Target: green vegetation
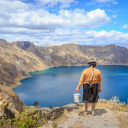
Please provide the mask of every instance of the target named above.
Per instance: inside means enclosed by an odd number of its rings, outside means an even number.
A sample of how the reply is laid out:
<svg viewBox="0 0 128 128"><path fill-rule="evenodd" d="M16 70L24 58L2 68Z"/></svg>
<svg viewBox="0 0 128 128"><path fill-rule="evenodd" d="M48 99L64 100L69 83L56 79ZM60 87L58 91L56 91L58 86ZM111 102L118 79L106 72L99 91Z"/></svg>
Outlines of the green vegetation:
<svg viewBox="0 0 128 128"><path fill-rule="evenodd" d="M33 105L37 108L38 106L38 101L35 101Z"/></svg>
<svg viewBox="0 0 128 128"><path fill-rule="evenodd" d="M84 104L81 106L79 106L79 109L75 109L75 110L70 112L68 111L64 111L59 117L55 118L54 116L55 116L53 110L49 118L49 115L45 113L43 114L43 118L41 112L35 111L27 111L23 112L15 117L16 118L10 119L6 119L4 118L0 119L0 128L36 128L41 126L45 124L48 124L47 120L49 120L49 119L53 121L52 126L54 128L56 128L58 126L58 122L64 119L68 119L70 114L72 114L78 112L78 113L82 112L82 108L84 111L85 107ZM128 105L125 104L120 102L118 97L111 97L113 98L108 101L100 101L97 103L97 107L106 108L110 109L115 111L115 110L119 112L118 117L117 117L120 121L121 122L120 127L122 127L126 126L127 122L125 115L123 115L123 112L128 112ZM77 128L77 124L81 124L77 122L76 121L75 128ZM34 104L38 106L37 102ZM53 115L53 119L52 117Z"/></svg>
<svg viewBox="0 0 128 128"><path fill-rule="evenodd" d="M37 114L34 114L35 111L28 112L26 111L24 112L23 112L15 117L16 118L10 119L4 119L4 118L0 120L0 128L36 128L40 126L42 126L45 121L45 119L40 117L39 111Z"/></svg>

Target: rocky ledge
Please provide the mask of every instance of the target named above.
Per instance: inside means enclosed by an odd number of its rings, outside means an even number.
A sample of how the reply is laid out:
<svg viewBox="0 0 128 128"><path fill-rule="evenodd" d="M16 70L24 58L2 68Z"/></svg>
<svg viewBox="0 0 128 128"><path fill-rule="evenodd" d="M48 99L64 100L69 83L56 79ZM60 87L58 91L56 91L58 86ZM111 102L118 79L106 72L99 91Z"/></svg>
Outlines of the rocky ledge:
<svg viewBox="0 0 128 128"><path fill-rule="evenodd" d="M84 103L73 104L73 103L60 107L48 108L42 108L31 106L25 106L14 91L9 87L4 86L0 85L0 118L4 118L8 119L16 117L19 113L24 112L27 110L28 113L32 111L33 111L33 115L39 115L40 120L44 119L43 124L40 128L77 128L75 127L82 128L89 127L93 128L106 127L118 128L123 127L128 127L128 105L124 104L117 104L112 101L108 101L104 99L100 99L96 107L95 115L94 117L91 113L91 104L89 104L88 115L84 114L85 107L84 109Z"/></svg>
<svg viewBox="0 0 128 128"><path fill-rule="evenodd" d="M118 105L113 102L114 101L109 101L102 99L103 100L99 100L99 101L97 104L95 112L95 116L92 115L91 110L91 104L89 104L88 113L89 114L85 114L84 112L85 110L84 106L85 107L84 103L76 104L72 104L66 105L64 110L62 114L56 118L51 119L47 120L43 126L39 127L40 128L121 128L127 128L128 126L128 105L118 104ZM50 117L56 117L56 114L55 114ZM61 111L62 113L62 110Z"/></svg>
<svg viewBox="0 0 128 128"><path fill-rule="evenodd" d="M21 112L22 112L25 106L24 104L18 96L13 90L12 88L6 86L0 85L0 118L4 117L7 118L12 118L14 117Z"/></svg>

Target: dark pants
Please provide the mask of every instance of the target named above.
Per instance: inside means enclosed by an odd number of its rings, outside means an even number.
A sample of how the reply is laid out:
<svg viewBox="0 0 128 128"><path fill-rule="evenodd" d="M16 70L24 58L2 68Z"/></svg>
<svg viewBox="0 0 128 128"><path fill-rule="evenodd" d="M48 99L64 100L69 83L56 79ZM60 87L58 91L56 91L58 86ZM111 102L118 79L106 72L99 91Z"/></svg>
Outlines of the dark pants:
<svg viewBox="0 0 128 128"><path fill-rule="evenodd" d="M98 83L97 84L93 84L91 88L89 85L90 84L83 84L83 102L89 103L87 102L92 103L97 103L98 101L99 96L99 92Z"/></svg>

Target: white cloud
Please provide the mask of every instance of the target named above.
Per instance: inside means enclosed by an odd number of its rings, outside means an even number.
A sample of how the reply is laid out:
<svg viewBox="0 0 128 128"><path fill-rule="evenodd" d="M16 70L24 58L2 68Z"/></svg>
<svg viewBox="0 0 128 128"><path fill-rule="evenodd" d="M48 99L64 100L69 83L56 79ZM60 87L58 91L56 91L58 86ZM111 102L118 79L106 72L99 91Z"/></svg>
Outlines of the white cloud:
<svg viewBox="0 0 128 128"><path fill-rule="evenodd" d="M128 28L128 25L126 24L121 28Z"/></svg>
<svg viewBox="0 0 128 128"><path fill-rule="evenodd" d="M10 13L16 13L25 12L23 11L28 9L30 5L25 3L18 0L1 0L0 3L0 12L5 13L3 14Z"/></svg>
<svg viewBox="0 0 128 128"><path fill-rule="evenodd" d="M54 31L44 32L38 33L34 32L29 35L28 34L20 35L22 34L10 35L12 36L7 35L5 36L5 40L7 37L9 42L11 40L15 41L22 40L26 41L36 42L36 44L41 45L58 45L70 43L82 44L91 45L100 45L113 44L124 43L122 44L128 43L128 33L125 33L117 31L113 31L113 30L109 32L103 30L101 31L88 30L80 29L63 28L59 28Z"/></svg>
<svg viewBox="0 0 128 128"><path fill-rule="evenodd" d="M19 1L13 1L15 6L17 6L16 9L17 10L12 11L9 12L10 9L5 12L3 16L4 9L5 11L9 6L13 10L12 3L10 2L5 5L4 1L3 3L1 2L0 8L4 4L3 8L0 11L0 27L2 28L6 27L23 28L34 30L55 30L56 28L67 27L90 27L95 28L107 23L110 19L103 10L99 9L93 10L89 12L87 12L84 10L76 9L72 11L70 10L61 10L57 13L50 13L47 11L43 9L30 10L29 5ZM23 11L23 7L25 5L26 9L25 7Z"/></svg>
<svg viewBox="0 0 128 128"><path fill-rule="evenodd" d="M34 35L38 36L42 34L48 33L52 31L57 31L55 30L59 28L76 27L74 28L82 27L86 27L95 28L103 25L109 22L110 18L107 15L104 10L98 9L87 12L83 9L79 9L79 8L72 10L66 10L62 9L55 13L51 13L49 12L45 9L40 8L36 8L36 4L35 6L29 3L24 3L23 1L15 0L4 0L0 1L0 31L1 37L4 35L15 34L23 36L24 35ZM76 0L50 0L38 0L35 2L40 2L44 5L50 4L54 6L55 5L58 3L62 3L63 6L66 6L68 4L74 3Z"/></svg>
<svg viewBox="0 0 128 128"><path fill-rule="evenodd" d="M90 4L97 4L95 3L102 4L106 4L110 3L114 4L118 4L119 3L115 0L91 0Z"/></svg>
<svg viewBox="0 0 128 128"><path fill-rule="evenodd" d="M117 15L113 15L110 17L117 18Z"/></svg>
<svg viewBox="0 0 128 128"><path fill-rule="evenodd" d="M61 8L66 8L72 5L73 3L73 5L78 3L78 1L76 0L27 0L29 1L25 0L0 0L0 5L1 7L8 6L7 10L13 11L19 9L17 10L21 10L21 11L28 7L28 5L32 7L34 6L39 7L43 8L41 7L47 8L45 7L49 8L47 7L54 8L52 7L57 6Z"/></svg>
<svg viewBox="0 0 128 128"><path fill-rule="evenodd" d="M78 3L76 0L35 0L37 4L38 4L49 7L53 7L59 4L60 4L60 8L65 8L70 6L71 4Z"/></svg>
<svg viewBox="0 0 128 128"><path fill-rule="evenodd" d="M85 27L94 28L101 26L109 22L110 21L110 17L108 17L104 10L98 9L93 10L89 12L83 9L66 10L62 9L55 13L51 13L44 9L34 7L34 5L22 2L22 1L17 0L13 0L8 2L6 0L4 1L0 1L0 33L2 38L4 38L9 41L27 40L32 42L36 42L36 44L40 44L59 45L67 43L89 44L101 44L122 42L124 43L128 42L128 33L123 33L116 31L112 31L108 32L104 31L85 30L84 31ZM67 4L70 4L74 2L74 0L65 0L65 2L61 0L54 0L56 1L49 0L39 1L39 0L36 2L43 2L42 5L56 6L59 1L63 7L65 7L70 6ZM112 15L115 17L117 16ZM124 26L127 27L127 25ZM13 6L12 4L13 1Z"/></svg>
<svg viewBox="0 0 128 128"><path fill-rule="evenodd" d="M116 31L113 31L113 30L109 32L107 32L103 30L101 31L87 31L86 34L88 35L92 35L93 39L92 37L92 41L96 42L100 44L105 44L103 43L107 44L108 42L108 44L115 43L122 43L120 42L125 43L127 43L128 42L128 38L126 37L128 37L128 33L124 33Z"/></svg>
<svg viewBox="0 0 128 128"><path fill-rule="evenodd" d="M93 28L94 27L98 27L108 22L109 22L110 18L108 17L104 11L105 10L97 9L86 13L84 13L83 9L82 11L80 10L69 11L67 10L62 10L58 13L60 13L60 17L65 19L64 24L70 27L89 27Z"/></svg>

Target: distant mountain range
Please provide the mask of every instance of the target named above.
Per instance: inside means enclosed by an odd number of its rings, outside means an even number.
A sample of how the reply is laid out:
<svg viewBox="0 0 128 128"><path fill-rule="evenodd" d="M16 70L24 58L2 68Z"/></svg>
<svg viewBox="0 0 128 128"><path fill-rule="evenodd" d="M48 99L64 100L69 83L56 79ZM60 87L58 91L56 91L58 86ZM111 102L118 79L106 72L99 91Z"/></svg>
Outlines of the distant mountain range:
<svg viewBox="0 0 128 128"><path fill-rule="evenodd" d="M42 70L50 67L65 66L79 66L86 65L87 61L91 58L95 58L98 64L120 65L128 65L128 49L124 47L114 45L100 46L89 46L74 44L64 44L60 46L55 46L39 47L28 41L21 41L10 43L5 40L1 39L0 40L0 84L2 85L9 86L13 87L19 84L20 84L19 80L29 77L30 77L29 72Z"/></svg>

